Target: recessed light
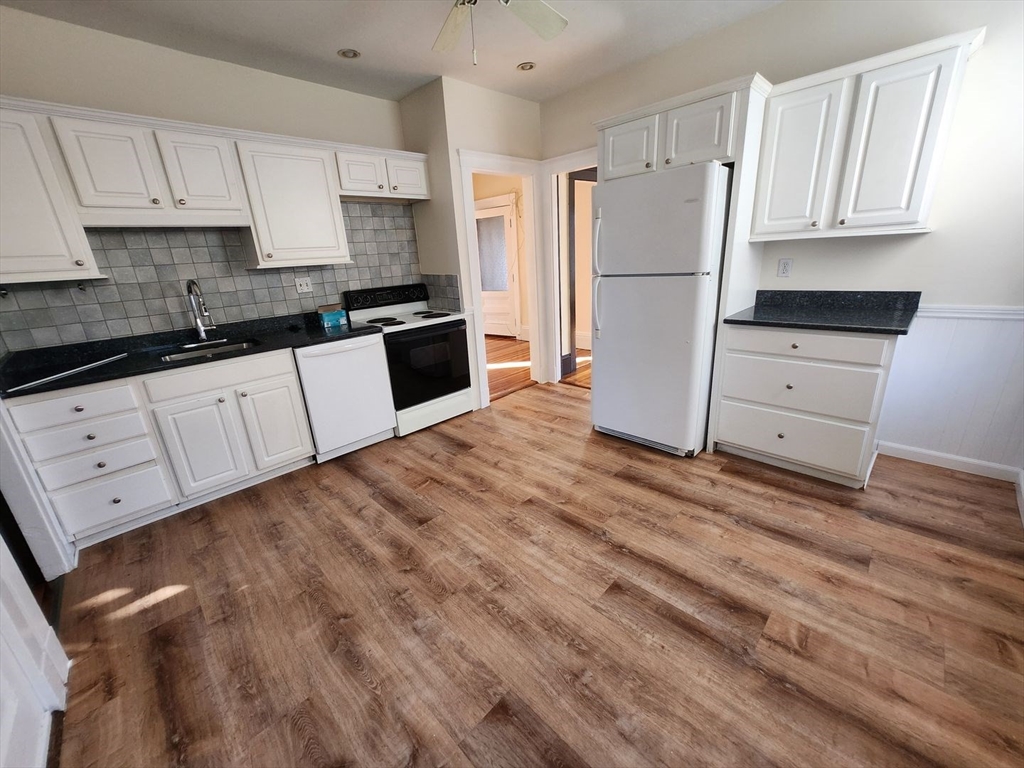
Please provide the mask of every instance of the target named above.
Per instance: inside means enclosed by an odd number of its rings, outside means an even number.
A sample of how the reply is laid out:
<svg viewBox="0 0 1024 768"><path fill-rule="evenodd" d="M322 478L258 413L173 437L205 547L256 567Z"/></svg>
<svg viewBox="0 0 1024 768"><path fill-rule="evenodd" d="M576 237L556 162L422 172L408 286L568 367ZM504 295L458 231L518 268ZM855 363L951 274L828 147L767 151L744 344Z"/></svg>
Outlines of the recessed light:
<svg viewBox="0 0 1024 768"><path fill-rule="evenodd" d="M517 69L521 71L530 71L536 68L536 63L530 61L526 61L521 63L517 65Z"/></svg>
<svg viewBox="0 0 1024 768"><path fill-rule="evenodd" d="M355 59L361 56L361 52L357 50L353 49L342 49L337 51L337 54L341 57L347 59Z"/></svg>

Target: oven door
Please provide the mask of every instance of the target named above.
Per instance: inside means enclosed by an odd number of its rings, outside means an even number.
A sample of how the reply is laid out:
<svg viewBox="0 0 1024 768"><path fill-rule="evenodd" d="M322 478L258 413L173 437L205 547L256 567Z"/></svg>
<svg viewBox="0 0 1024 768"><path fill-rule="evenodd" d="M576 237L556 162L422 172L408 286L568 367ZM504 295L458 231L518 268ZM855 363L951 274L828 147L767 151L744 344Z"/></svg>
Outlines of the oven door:
<svg viewBox="0 0 1024 768"><path fill-rule="evenodd" d="M385 335L387 358L395 409L400 411L471 387L466 327L464 319L407 331L394 332Z"/></svg>

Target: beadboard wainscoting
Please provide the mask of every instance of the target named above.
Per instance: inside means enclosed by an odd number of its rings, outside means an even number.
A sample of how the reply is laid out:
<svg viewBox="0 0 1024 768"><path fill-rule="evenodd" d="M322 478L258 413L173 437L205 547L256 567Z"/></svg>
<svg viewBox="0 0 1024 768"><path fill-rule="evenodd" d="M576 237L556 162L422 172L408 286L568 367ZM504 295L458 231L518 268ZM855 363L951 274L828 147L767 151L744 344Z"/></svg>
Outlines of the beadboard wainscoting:
<svg viewBox="0 0 1024 768"><path fill-rule="evenodd" d="M898 341L878 433L880 453L1019 483L1024 462L1024 308L921 306L908 335Z"/></svg>

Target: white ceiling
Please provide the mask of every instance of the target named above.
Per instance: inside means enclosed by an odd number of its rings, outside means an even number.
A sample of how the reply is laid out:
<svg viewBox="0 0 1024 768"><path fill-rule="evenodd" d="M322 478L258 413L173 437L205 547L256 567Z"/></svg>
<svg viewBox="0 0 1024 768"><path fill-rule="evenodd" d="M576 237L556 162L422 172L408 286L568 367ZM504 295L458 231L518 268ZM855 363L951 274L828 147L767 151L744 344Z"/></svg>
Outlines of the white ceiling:
<svg viewBox="0 0 1024 768"><path fill-rule="evenodd" d="M29 12L211 58L396 101L440 74L531 100L542 102L599 76L770 7L780 0L548 0L569 22L567 29L554 41L544 42L496 0L480 0L474 12L479 66L473 67L468 27L454 52L441 55L430 50L454 0L0 0L2 4ZM340 48L356 48L364 54L357 60L341 60L335 53ZM535 60L538 68L528 73L516 70L517 63Z"/></svg>

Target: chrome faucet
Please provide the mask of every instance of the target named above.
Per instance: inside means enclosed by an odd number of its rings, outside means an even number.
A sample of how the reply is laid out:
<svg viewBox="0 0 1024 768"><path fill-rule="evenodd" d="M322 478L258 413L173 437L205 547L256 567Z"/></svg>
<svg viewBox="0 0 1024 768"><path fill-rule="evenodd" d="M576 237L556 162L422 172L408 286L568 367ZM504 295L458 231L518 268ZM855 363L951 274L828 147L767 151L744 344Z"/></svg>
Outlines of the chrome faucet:
<svg viewBox="0 0 1024 768"><path fill-rule="evenodd" d="M206 330L215 329L216 325L210 319L210 314L205 304L198 281L191 279L186 282L185 295L186 301L192 314L192 319L202 342L207 340Z"/></svg>

